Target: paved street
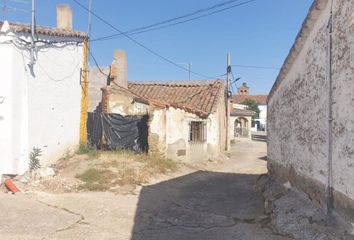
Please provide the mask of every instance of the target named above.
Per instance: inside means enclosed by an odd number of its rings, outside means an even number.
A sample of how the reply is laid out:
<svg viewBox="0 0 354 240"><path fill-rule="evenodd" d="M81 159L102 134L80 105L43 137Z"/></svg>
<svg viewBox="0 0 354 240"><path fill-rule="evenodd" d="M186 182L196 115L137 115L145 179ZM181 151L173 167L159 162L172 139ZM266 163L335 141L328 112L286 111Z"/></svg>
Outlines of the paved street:
<svg viewBox="0 0 354 240"><path fill-rule="evenodd" d="M253 186L260 173L266 172L266 162L263 158L266 154L266 143L259 141L250 141L242 140L233 145L230 159L219 163L202 164L197 167L184 168L172 176L165 176L161 179L155 179L153 183L139 188L134 194L118 195L111 193L79 193L51 194L39 192L35 192L19 195L1 194L0 219L0 239L155 239L253 239L287 239L283 237L273 234L268 225L268 218L263 213L263 204L261 196L253 191Z"/></svg>

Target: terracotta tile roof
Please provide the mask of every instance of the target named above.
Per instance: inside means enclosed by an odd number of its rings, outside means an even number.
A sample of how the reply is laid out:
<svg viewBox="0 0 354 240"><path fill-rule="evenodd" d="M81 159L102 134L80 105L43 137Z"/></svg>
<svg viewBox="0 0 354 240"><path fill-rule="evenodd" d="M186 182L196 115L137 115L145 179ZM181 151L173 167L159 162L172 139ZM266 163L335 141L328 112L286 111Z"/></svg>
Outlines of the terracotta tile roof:
<svg viewBox="0 0 354 240"><path fill-rule="evenodd" d="M238 109L234 108L232 109L231 110L230 115L233 116L252 116L256 115L256 112L252 111L253 110L243 109Z"/></svg>
<svg viewBox="0 0 354 240"><path fill-rule="evenodd" d="M71 31L63 29L55 28L57 27L41 26L37 25L36 28L36 33L50 36L67 37L71 37L84 38L88 36L85 32L77 31ZM31 31L31 25L26 23L12 22L8 22L12 30L17 33L30 33ZM0 30L5 22L1 21L0 21Z"/></svg>
<svg viewBox="0 0 354 240"><path fill-rule="evenodd" d="M241 104L247 99L251 99L256 101L259 105L267 105L267 99L268 95L266 94L246 94L242 95L236 94L238 95L233 95L233 97L234 103Z"/></svg>
<svg viewBox="0 0 354 240"><path fill-rule="evenodd" d="M220 100L220 98L225 92L225 85L223 80L216 80L212 81L139 81L129 82L128 89L136 95L154 102L156 102L184 110L195 114L202 117L206 117L212 113L215 112Z"/></svg>

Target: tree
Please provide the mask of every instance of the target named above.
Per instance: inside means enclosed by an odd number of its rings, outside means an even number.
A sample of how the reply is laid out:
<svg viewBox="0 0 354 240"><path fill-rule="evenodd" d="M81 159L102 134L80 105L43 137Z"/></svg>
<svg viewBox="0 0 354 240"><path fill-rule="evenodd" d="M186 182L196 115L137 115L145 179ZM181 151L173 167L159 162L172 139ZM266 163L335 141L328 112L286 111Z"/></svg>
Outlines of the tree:
<svg viewBox="0 0 354 240"><path fill-rule="evenodd" d="M252 121L253 120L257 118L259 118L259 115L260 111L258 105L258 104L255 100L251 99L247 99L243 101L242 104L247 106L247 109L256 112L256 115L252 117Z"/></svg>

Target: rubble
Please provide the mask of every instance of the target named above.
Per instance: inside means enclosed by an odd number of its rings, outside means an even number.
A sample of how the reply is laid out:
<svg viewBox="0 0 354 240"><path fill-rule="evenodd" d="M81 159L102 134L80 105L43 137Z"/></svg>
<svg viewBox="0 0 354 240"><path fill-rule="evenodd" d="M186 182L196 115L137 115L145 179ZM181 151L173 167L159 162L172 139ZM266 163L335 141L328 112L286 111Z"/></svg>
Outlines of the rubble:
<svg viewBox="0 0 354 240"><path fill-rule="evenodd" d="M295 239L338 240L345 240L354 239L354 235L352 235L352 225L344 221L340 216L335 213L331 215L327 215L325 209L323 209L313 203L302 193L293 188L290 188L290 184L281 184L275 181L265 174L260 176L255 187L255 190L262 193L264 200L265 208L265 212L271 216L271 223L273 230L279 234L289 236Z"/></svg>

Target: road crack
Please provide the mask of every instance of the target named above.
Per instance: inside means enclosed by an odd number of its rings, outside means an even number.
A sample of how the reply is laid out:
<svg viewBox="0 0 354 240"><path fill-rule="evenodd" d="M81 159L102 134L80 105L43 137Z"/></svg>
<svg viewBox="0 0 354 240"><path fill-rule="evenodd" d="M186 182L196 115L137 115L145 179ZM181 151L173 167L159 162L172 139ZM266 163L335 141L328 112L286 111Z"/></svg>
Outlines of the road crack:
<svg viewBox="0 0 354 240"><path fill-rule="evenodd" d="M84 222L85 218L82 214L78 213L77 213L66 208L61 207L54 205L49 204L45 202L39 200L35 200L38 202L51 208L57 209L73 215L75 215L79 217L79 219L73 223L66 227L59 229L56 230L56 232L61 232L66 231L72 229L77 225L79 224L86 225L90 225L90 223L86 222Z"/></svg>

